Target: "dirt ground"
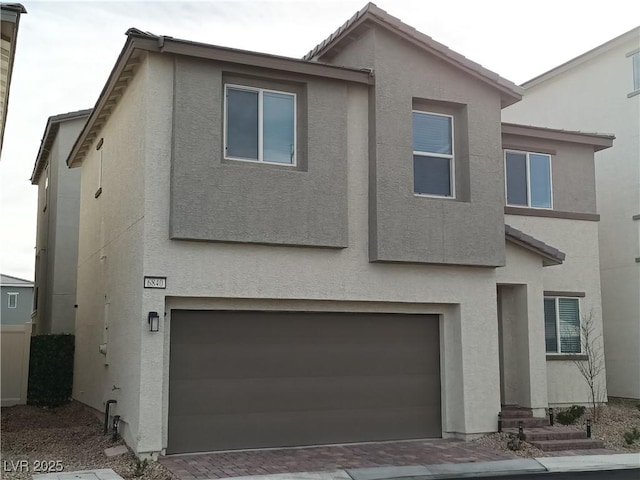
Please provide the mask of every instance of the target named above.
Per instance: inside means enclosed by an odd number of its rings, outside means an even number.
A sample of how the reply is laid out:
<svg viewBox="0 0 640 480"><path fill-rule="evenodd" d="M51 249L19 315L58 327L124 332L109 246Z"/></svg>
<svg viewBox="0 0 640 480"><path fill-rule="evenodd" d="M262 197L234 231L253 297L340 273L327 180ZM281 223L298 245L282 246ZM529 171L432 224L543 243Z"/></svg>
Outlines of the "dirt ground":
<svg viewBox="0 0 640 480"><path fill-rule="evenodd" d="M175 480L174 476L158 462L151 462L145 466L140 466L132 452L114 457L106 457L104 449L118 445L123 445L123 441L112 442L111 435L103 436L103 424L95 412L79 403L73 403L53 409L24 406L2 408L0 431L2 466L2 478L21 480L30 479L36 462L51 462L60 461L65 472L88 469L111 468L125 479L154 480ZM640 452L640 439L632 445L626 445L623 435L634 428L640 429L640 410L638 401L612 399L607 406L602 407L600 421L593 425L592 436L604 442L605 448L624 453ZM508 439L505 435L495 434L477 440L485 446L498 450L509 451L506 445ZM510 452L525 456L541 456L545 454L530 446L519 452ZM30 469L12 469L21 460L26 460ZM584 428L585 415L574 428Z"/></svg>
<svg viewBox="0 0 640 480"><path fill-rule="evenodd" d="M0 438L2 458L2 479L30 479L33 473L48 473L32 471L43 462L53 462L60 461L65 472L90 469L110 468L126 479L155 480L169 480L174 478L169 471L157 462L151 462L145 467L137 467L136 458L130 450L127 454L107 458L103 450L112 446L123 445L123 441L111 442L111 435L104 436L102 423L95 412L77 402L52 409L41 408L30 406L18 406L1 408ZM28 469L18 467L20 460L26 460Z"/></svg>

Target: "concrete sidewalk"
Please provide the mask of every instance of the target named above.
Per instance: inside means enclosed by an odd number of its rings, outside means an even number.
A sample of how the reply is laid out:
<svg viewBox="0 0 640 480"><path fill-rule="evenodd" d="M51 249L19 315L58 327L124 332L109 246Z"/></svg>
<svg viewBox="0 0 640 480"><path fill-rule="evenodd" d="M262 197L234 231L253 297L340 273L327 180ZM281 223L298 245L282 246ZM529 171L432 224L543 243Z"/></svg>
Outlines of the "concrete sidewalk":
<svg viewBox="0 0 640 480"><path fill-rule="evenodd" d="M603 470L632 469L640 469L640 454L615 454L609 455L568 456L564 457L545 457L533 459L515 459L481 462L453 463L391 467L379 467L317 472L305 472L238 477L233 477L233 480L399 480L406 479L419 480L441 479L455 477L472 477L476 478L537 473L579 472ZM123 480L112 469L53 473L33 476L33 480Z"/></svg>
<svg viewBox="0 0 640 480"><path fill-rule="evenodd" d="M622 469L640 469L640 454L614 454L612 455L595 455L514 459L483 462L456 463L393 467L380 467L320 472L308 472L240 477L234 477L234 480L387 480L408 478L425 480L458 477L492 477L496 475L542 473L573 472Z"/></svg>

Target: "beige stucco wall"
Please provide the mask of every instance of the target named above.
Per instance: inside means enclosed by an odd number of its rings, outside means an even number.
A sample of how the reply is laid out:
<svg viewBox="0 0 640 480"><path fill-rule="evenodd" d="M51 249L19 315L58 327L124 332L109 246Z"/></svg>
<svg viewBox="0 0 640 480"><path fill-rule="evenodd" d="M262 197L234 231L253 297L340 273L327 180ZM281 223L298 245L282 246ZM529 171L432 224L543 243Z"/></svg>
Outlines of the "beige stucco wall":
<svg viewBox="0 0 640 480"><path fill-rule="evenodd" d="M640 214L640 95L628 97L632 90L632 59L626 54L640 47L640 28L633 33L614 43L599 55L526 90L523 100L503 111L503 120L552 127L587 131L613 133L617 136L613 147L596 153L596 179L598 211L601 215L600 228L600 261L602 285L602 303L605 332L608 389L612 396L640 398L640 295L640 263L635 263L635 258L640 256L640 220L633 220L632 216Z"/></svg>
<svg viewBox="0 0 640 480"><path fill-rule="evenodd" d="M140 408L142 334L147 322L142 313L142 282L144 235L144 155L145 139L143 134L147 119L147 102L152 101L145 90L148 79L148 68L142 65L89 151L81 169L81 201L79 233L76 342L73 397L103 412L106 399L114 399L118 402L111 413L121 415L121 431L128 445L137 445ZM96 151L96 142L104 136L102 194L95 198L98 187L100 151ZM107 356L99 354L99 345L107 343Z"/></svg>
<svg viewBox="0 0 640 480"><path fill-rule="evenodd" d="M597 334L602 335L602 317L600 305L600 285L598 251L598 227L597 222L575 220L505 215L506 223L566 253L566 257L562 265L545 267L542 271L542 291L584 292L585 296L579 300L581 315L588 315L591 311L596 321ZM585 381L580 375L572 360L547 360L546 365L548 392L548 401L550 405L584 403L588 401L589 395ZM540 348L544 349L543 293L538 291L536 301L540 303L536 315L540 322L537 333L530 338L532 342L539 342ZM604 376L601 376L601 388L605 391Z"/></svg>

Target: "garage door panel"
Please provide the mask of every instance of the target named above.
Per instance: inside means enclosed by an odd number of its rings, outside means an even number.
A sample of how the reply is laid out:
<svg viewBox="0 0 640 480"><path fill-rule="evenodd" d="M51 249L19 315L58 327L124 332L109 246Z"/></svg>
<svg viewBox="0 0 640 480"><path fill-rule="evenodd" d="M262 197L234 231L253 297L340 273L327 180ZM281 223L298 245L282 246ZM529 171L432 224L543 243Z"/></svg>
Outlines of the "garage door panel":
<svg viewBox="0 0 640 480"><path fill-rule="evenodd" d="M373 343L378 344L415 343L415 337L421 333L430 337L432 328L417 321L409 332L406 327L406 318L411 316L370 314L366 315L340 312L236 312L221 311L217 312L192 310L193 311L180 311L179 322L186 327L172 334L172 340L176 343L219 345L239 344L254 345L307 343L305 344L328 343ZM211 324L217 319L226 319L215 326L218 335L211 338ZM340 328L341 338L336 336L335 324L342 319Z"/></svg>
<svg viewBox="0 0 640 480"><path fill-rule="evenodd" d="M331 377L256 379L191 381L181 381L174 384L176 392L181 392L171 398L172 412L177 415L205 414L214 408L217 413L263 412L344 409L346 397L349 405L358 408L376 408L420 406L427 403L430 396L428 379L414 376L370 376L368 377Z"/></svg>
<svg viewBox="0 0 640 480"><path fill-rule="evenodd" d="M428 362L433 355L423 344L410 344L399 346L360 344L347 344L335 345L319 343L313 345L289 344L261 346L226 346L177 344L172 346L172 351L177 359L174 363L174 373L181 378L205 379L229 378L325 376L331 375L346 376L381 374L411 373L420 375L425 369L419 362ZM193 369L194 363L207 363L208 369ZM296 358L297 362L291 362L291 358Z"/></svg>
<svg viewBox="0 0 640 480"><path fill-rule="evenodd" d="M187 439L181 452L204 451L243 448L259 448L265 445L278 446L305 445L334 443L338 434L344 443L361 441L363 437L370 441L382 441L425 437L425 432L429 433L429 425L434 423L435 419L426 417L423 408L417 407L412 409L405 408L367 411L359 409L336 411L319 411L311 418L303 412L282 412L276 415L262 413L211 416L203 420L200 416L191 417L187 416L176 418L175 433ZM430 436L440 436L440 430L434 430ZM390 430L389 425L395 426Z"/></svg>
<svg viewBox="0 0 640 480"><path fill-rule="evenodd" d="M168 453L207 451L223 449L286 446L362 441L390 440L441 436L439 341L438 316L309 312L263 312L175 311L171 314L169 393Z"/></svg>

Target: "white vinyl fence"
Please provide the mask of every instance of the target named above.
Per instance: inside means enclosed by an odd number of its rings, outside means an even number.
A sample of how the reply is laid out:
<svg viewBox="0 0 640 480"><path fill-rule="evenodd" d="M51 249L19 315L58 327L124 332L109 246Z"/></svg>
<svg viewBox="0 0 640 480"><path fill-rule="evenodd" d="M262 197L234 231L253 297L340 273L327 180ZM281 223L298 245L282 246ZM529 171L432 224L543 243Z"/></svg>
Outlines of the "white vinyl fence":
<svg viewBox="0 0 640 480"><path fill-rule="evenodd" d="M2 407L20 404L26 404L29 367L30 345L32 329L32 324L29 322L23 325L0 325L0 390Z"/></svg>

